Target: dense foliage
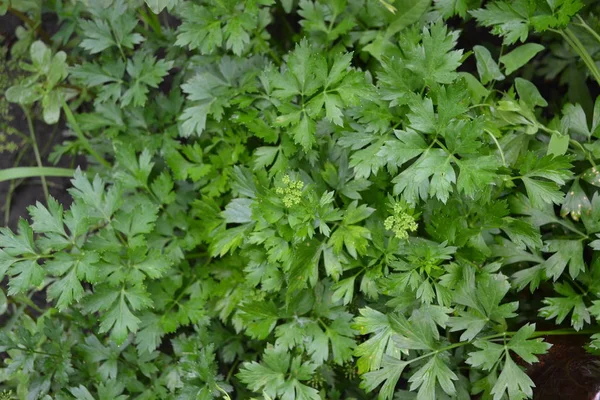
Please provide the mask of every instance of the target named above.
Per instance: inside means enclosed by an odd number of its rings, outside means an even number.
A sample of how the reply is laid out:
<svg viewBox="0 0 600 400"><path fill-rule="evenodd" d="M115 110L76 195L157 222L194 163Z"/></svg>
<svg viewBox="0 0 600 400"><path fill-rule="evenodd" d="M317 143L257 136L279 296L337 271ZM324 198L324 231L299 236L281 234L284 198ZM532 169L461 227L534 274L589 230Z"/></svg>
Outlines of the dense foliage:
<svg viewBox="0 0 600 400"><path fill-rule="evenodd" d="M53 160L83 153L89 163L73 172L70 207L51 199L31 206L16 230L0 228L0 276L7 276L0 303L4 321L0 336L3 364L0 375L5 398L42 399L371 399L470 399L523 399L532 397L533 383L524 370L550 348L543 337L571 332L590 334L589 352L600 347L600 258L592 251L600 249L600 170L600 100L594 102L600 80L599 2L574 0L398 0L392 3L381 0L1 0L0 13L11 12L24 20L7 57L20 60L21 78L5 91L6 99L36 113L46 124L66 124L66 141L54 150ZM56 21L49 34L40 21Z"/></svg>

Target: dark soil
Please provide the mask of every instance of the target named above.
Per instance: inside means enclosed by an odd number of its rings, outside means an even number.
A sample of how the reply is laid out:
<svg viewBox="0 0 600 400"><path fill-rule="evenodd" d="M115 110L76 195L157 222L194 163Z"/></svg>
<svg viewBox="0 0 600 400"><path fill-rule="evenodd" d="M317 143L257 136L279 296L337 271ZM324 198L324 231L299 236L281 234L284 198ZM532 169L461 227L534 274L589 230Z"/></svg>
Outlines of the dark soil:
<svg viewBox="0 0 600 400"><path fill-rule="evenodd" d="M13 228L17 225L19 218L27 216L27 207L34 204L38 201L45 202L43 189L40 178L31 178L12 183L15 188L10 198L9 194L11 182L0 182L0 203L2 211L2 225L8 222L8 226ZM61 132L65 129L63 124L56 127L46 125L40 121L33 121L37 140L40 150L43 165L52 166L47 158L53 147L61 141ZM70 197L66 190L70 184L68 178L46 178L50 195L67 207L70 202ZM16 160L18 152L0 154L0 169L10 168L17 165ZM28 135L27 124L21 110L15 107L13 126ZM18 164L18 166L37 166L33 149L30 145L25 154ZM70 167L70 160L64 159L57 166ZM4 222L4 213L8 205L9 220ZM12 136L18 143L19 139Z"/></svg>
<svg viewBox="0 0 600 400"><path fill-rule="evenodd" d="M553 346L548 353L539 357L539 362L528 367L527 372L536 385L534 392L534 400L565 400L570 399L593 400L600 389L600 357L587 353L583 347L589 339L587 336L570 335L568 336L560 336L544 337L545 341L551 343Z"/></svg>

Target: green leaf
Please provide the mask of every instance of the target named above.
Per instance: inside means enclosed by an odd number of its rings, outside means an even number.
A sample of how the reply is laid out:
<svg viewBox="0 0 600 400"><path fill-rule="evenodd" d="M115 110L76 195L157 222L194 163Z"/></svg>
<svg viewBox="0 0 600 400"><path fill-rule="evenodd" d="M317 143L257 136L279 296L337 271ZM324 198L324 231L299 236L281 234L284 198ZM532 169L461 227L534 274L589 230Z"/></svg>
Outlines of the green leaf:
<svg viewBox="0 0 600 400"><path fill-rule="evenodd" d="M486 189L489 185L493 185L497 178L496 171L501 165L495 156L484 156L461 160L456 162L461 170L456 183L458 190L463 192L468 196L472 198L478 193Z"/></svg>
<svg viewBox="0 0 600 400"><path fill-rule="evenodd" d="M356 225L341 225L335 230L331 236L330 241L336 253L341 253L343 246L353 258L357 259L359 254L364 254L367 250L368 241L371 237L371 234L368 228Z"/></svg>
<svg viewBox="0 0 600 400"><path fill-rule="evenodd" d="M385 142L384 146L377 152L376 156L383 158L387 164L389 170L395 171L408 161L419 155L427 149L427 144L419 134L411 129L407 129L406 131L398 130L394 130L394 135L399 140L390 140Z"/></svg>
<svg viewBox="0 0 600 400"><path fill-rule="evenodd" d="M50 125L54 124L58 122L60 118L61 102L62 104L63 98L62 93L58 90L54 90L42 97L42 102L43 118L46 123Z"/></svg>
<svg viewBox="0 0 600 400"><path fill-rule="evenodd" d="M181 132L182 136L187 137L191 136L194 133L200 134L204 131L206 124L207 117L209 114L210 104L206 103L200 105L186 108L178 119L184 122L181 124Z"/></svg>
<svg viewBox="0 0 600 400"><path fill-rule="evenodd" d="M361 221L369 217L369 216L376 210L364 204L357 206L358 202L354 201L347 207L343 221L344 224L351 225L356 224Z"/></svg>
<svg viewBox="0 0 600 400"><path fill-rule="evenodd" d="M78 386L80 387L74 387L69 390L73 396L78 399L85 400L95 400L95 399L88 390L82 385Z"/></svg>
<svg viewBox="0 0 600 400"><path fill-rule="evenodd" d="M554 285L555 291L564 297L549 297L544 300L545 307L543 307L539 310L539 314L547 319L556 319L556 323L560 325L572 311L571 324L575 330L581 330L585 323L590 323L590 315L589 311L586 307L582 294L578 294L567 282L562 283L558 283Z"/></svg>
<svg viewBox="0 0 600 400"><path fill-rule="evenodd" d="M516 246L522 249L528 247L531 249L538 249L542 247L542 242L540 233L538 228L532 225L531 223L524 220L516 219L509 217L505 217L504 220L507 223L501 228Z"/></svg>
<svg viewBox="0 0 600 400"><path fill-rule="evenodd" d="M0 228L0 247L2 248L3 252L10 256L33 255L37 253L34 241L33 231L29 224L26 220L20 218L18 225L18 233L16 236L9 228Z"/></svg>
<svg viewBox="0 0 600 400"><path fill-rule="evenodd" d="M592 205L588 197L579 184L579 179L575 179L564 200L560 213L563 218L570 214L573 220L578 221L583 216L591 215L592 209Z"/></svg>
<svg viewBox="0 0 600 400"><path fill-rule="evenodd" d="M135 340L136 345L139 352L150 354L161 344L162 338L166 332L161 328L160 319L156 314L150 313L145 313L140 318L141 322L140 329L136 335Z"/></svg>
<svg viewBox="0 0 600 400"><path fill-rule="evenodd" d="M432 134L436 132L436 120L434 112L433 103L431 99L427 97L423 98L417 97L411 102L410 106L411 112L407 116L410 122L411 128L417 131L428 134Z"/></svg>
<svg viewBox="0 0 600 400"><path fill-rule="evenodd" d="M101 285L91 296L87 297L84 306L85 312L95 312L102 311L100 327L99 331L102 333L109 332L112 339L118 344L123 343L130 332L136 333L141 321L132 311L138 311L151 306L152 301L141 287L135 287L119 289L116 290L105 285Z"/></svg>
<svg viewBox="0 0 600 400"><path fill-rule="evenodd" d="M170 9L176 6L179 2L179 0L145 0L145 2L148 6L155 14L159 14L161 12L166 8Z"/></svg>
<svg viewBox="0 0 600 400"><path fill-rule="evenodd" d="M547 154L549 155L558 156L566 154L568 150L570 139L569 135L562 135L555 133L553 133L550 140L548 147Z"/></svg>
<svg viewBox="0 0 600 400"><path fill-rule="evenodd" d="M535 324L526 324L518 330L516 334L512 336L507 345L509 349L515 352L523 360L529 363L533 363L538 362L538 358L534 355L539 354L543 354L553 345L543 342L543 338L531 339L535 332Z"/></svg>
<svg viewBox="0 0 600 400"><path fill-rule="evenodd" d="M95 54L117 45L112 36L112 33L109 24L105 21L102 20L90 21L85 20L80 23L85 33L86 38L81 42L80 46L87 50L92 54Z"/></svg>
<svg viewBox="0 0 600 400"><path fill-rule="evenodd" d="M542 264L546 271L546 274L551 277L556 281L562 274L567 265L569 266L569 275L574 279L582 272L586 270L583 258L583 243L579 240L548 240L544 251L555 253Z"/></svg>
<svg viewBox="0 0 600 400"><path fill-rule="evenodd" d="M45 266L48 272L58 278L48 288L47 295L50 300L57 299L57 308L62 311L74 302L78 302L84 296L84 289L80 281L86 281L92 283L96 283L99 273L99 269L97 264L100 260L99 254L89 252L76 257L62 254L55 259L47 262Z"/></svg>
<svg viewBox="0 0 600 400"><path fill-rule="evenodd" d="M541 51L544 50L544 46L534 43L528 43L518 47L507 54L502 56L499 60L505 67L505 71L507 75L509 75L526 64L537 54Z"/></svg>
<svg viewBox="0 0 600 400"><path fill-rule="evenodd" d="M355 356L359 357L357 362L359 373L367 372L377 370L381 367L385 354L398 357L399 353L391 339L394 333L391 322L388 316L376 310L366 307L359 310L360 316L356 318L353 328L358 330L361 335L372 334L370 338L358 346L354 352Z"/></svg>
<svg viewBox="0 0 600 400"><path fill-rule="evenodd" d="M307 151L312 147L315 142L314 134L315 134L316 127L313 121L304 113L298 124L291 132L292 137L295 143L299 144L305 151Z"/></svg>
<svg viewBox="0 0 600 400"><path fill-rule="evenodd" d="M452 83L458 76L456 70L461 63L462 50L453 50L456 44L458 37L458 32L449 32L445 24L437 23L428 28L423 28L422 36L423 34L422 44L418 46L410 55L411 58L406 67L421 78L428 85L435 83L448 84Z"/></svg>
<svg viewBox="0 0 600 400"><path fill-rule="evenodd" d="M334 291L332 297L332 301L344 300L341 302L345 305L351 302L354 294L355 276L341 280L332 287Z"/></svg>
<svg viewBox="0 0 600 400"><path fill-rule="evenodd" d="M581 105L579 104L566 104L563 108L562 112L563 116L561 120L561 124L567 128L571 132L577 135L582 135L586 137L591 137L592 133L589 128L586 115Z"/></svg>
<svg viewBox="0 0 600 400"><path fill-rule="evenodd" d="M4 289L0 289L0 315L4 315L6 312L8 308L8 300L6 295L4 291Z"/></svg>
<svg viewBox="0 0 600 400"><path fill-rule="evenodd" d="M5 95L6 99L10 102L26 105L29 105L42 98L43 94L41 85L37 84L36 85L28 86L18 85L12 86L5 91Z"/></svg>
<svg viewBox="0 0 600 400"><path fill-rule="evenodd" d="M185 11L183 21L178 30L177 40L175 41L175 45L180 46L187 46L190 50L199 49L202 54L209 54L222 45L223 41L223 32L221 28L221 21L206 8L194 4L187 7Z"/></svg>
<svg viewBox="0 0 600 400"><path fill-rule="evenodd" d="M134 106L144 106L147 100L148 88L157 88L169 71L173 66L173 61L158 60L154 57L139 51L127 61L126 71L131 77L130 87L122 94L121 102L124 107L130 104Z"/></svg>
<svg viewBox="0 0 600 400"><path fill-rule="evenodd" d="M410 390L412 391L418 389L418 398L427 399L436 398L436 385L439 384L445 393L451 396L455 394L456 390L453 381L458 380L458 376L451 370L443 359L436 354L430 358L430 360L413 374L408 381L411 383Z"/></svg>
<svg viewBox="0 0 600 400"><path fill-rule="evenodd" d="M271 302L260 302L262 303L253 302L242 308L240 316L246 321L246 329L250 336L259 339L265 339L273 330L279 318L279 314L275 305Z"/></svg>
<svg viewBox="0 0 600 400"><path fill-rule="evenodd" d="M537 106L546 107L548 104L539 92L537 88L534 84L529 81L519 77L515 79L515 86L520 99L528 106L533 109Z"/></svg>
<svg viewBox="0 0 600 400"><path fill-rule="evenodd" d="M157 197L162 204L169 204L173 203L176 199L176 193L173 191L174 187L174 183L170 175L167 171L163 171L151 184L152 191Z"/></svg>
<svg viewBox="0 0 600 400"><path fill-rule="evenodd" d="M10 269L9 272L10 277L8 295L13 296L21 293L25 293L31 289L41 285L45 276L45 272L38 263L37 260L31 260L27 261L23 261L15 262Z"/></svg>
<svg viewBox="0 0 600 400"><path fill-rule="evenodd" d="M531 388L535 386L533 382L521 368L514 362L510 356L506 352L505 362L503 366L502 371L491 392L494 396L494 400L500 400L506 392L511 399L523 398L523 395L530 397L534 394Z"/></svg>
<svg viewBox="0 0 600 400"><path fill-rule="evenodd" d="M531 179L527 177L523 177L522 180L525 185L529 198L534 206L540 207L545 203L561 204L563 202L564 194L559 191L557 185L551 182L540 181Z"/></svg>
<svg viewBox="0 0 600 400"><path fill-rule="evenodd" d="M394 5L398 11L395 15L393 21L390 23L385 32L385 37L391 37L405 28L419 21L421 17L430 6L431 0L403 0L394 3Z"/></svg>
<svg viewBox="0 0 600 400"><path fill-rule="evenodd" d="M72 67L70 70L71 77L82 81L90 87L94 87L106 84L106 83L119 82L121 81L125 72L126 64L121 59L109 62L100 65L95 63L85 63ZM119 91L119 97L120 95L120 89Z"/></svg>
<svg viewBox="0 0 600 400"><path fill-rule="evenodd" d="M488 49L479 45L475 45L473 49L476 59L476 64L477 70L481 80L481 83L485 85L491 81L496 80L500 81L506 77L501 73L499 66L492 57Z"/></svg>
<svg viewBox="0 0 600 400"><path fill-rule="evenodd" d="M488 27L493 27L493 32L504 37L503 44L508 45L513 44L518 41L524 42L528 36L530 27L529 16L530 11L524 2L515 2L515 3L504 1L495 1L487 4L485 9L478 9L470 12L476 19L478 23Z"/></svg>
<svg viewBox="0 0 600 400"><path fill-rule="evenodd" d="M34 231L40 233L56 233L66 237L67 235L64 228L63 219L63 207L54 198L50 197L48 201L48 208L44 207L41 203L37 202L35 206L28 207L28 210L33 220L33 224L31 226Z"/></svg>
<svg viewBox="0 0 600 400"><path fill-rule="evenodd" d="M144 37L138 33L133 32L137 25L137 18L131 13L127 11L127 7L124 0L117 0L109 9L103 10L101 18L95 18L91 20L80 20L79 22L84 38L80 44L80 46L92 54L96 54L112 47L122 48L123 47L131 49L136 45L144 41Z"/></svg>
<svg viewBox="0 0 600 400"><path fill-rule="evenodd" d="M476 284L466 284L460 287L455 294L454 301L467 307L466 311L460 311L458 317L451 317L448 324L452 327L451 331L455 331L464 330L460 340L465 341L473 340L489 322L494 322L502 326L506 324L505 319L516 316L515 312L519 304L515 302L512 303L500 304L510 287L508 280L505 276L499 274L495 275L486 274L478 277Z"/></svg>
<svg viewBox="0 0 600 400"><path fill-rule="evenodd" d="M495 367L498 361L505 351L505 347L501 344L500 344L485 340L477 340L472 344L480 350L471 352L470 353L466 363L474 367L486 370L490 370Z"/></svg>
<svg viewBox="0 0 600 400"><path fill-rule="evenodd" d="M559 191L559 185L564 185L566 180L572 175L569 170L570 166L568 159L564 156L545 156L541 158L537 158L534 154L529 153L524 162L520 168L521 176L530 200L533 206L540 208L546 203L561 204L565 195ZM544 178L552 182L543 181L533 178Z"/></svg>
<svg viewBox="0 0 600 400"><path fill-rule="evenodd" d="M384 356L381 369L366 373L361 376L362 380L361 387L368 392L372 392L382 383L384 384L379 391L379 398L389 400L393 398L397 384L404 370L409 363L389 356Z"/></svg>
<svg viewBox="0 0 600 400"><path fill-rule="evenodd" d="M253 203L252 199L238 198L240 199L235 199L230 202L222 213L222 215L225 219L227 223L245 223L252 222L252 211L251 207Z"/></svg>
<svg viewBox="0 0 600 400"><path fill-rule="evenodd" d="M600 231L600 196L598 196L598 193L594 193L591 202L591 212L585 213L582 214L582 221L588 233L595 233Z"/></svg>
<svg viewBox="0 0 600 400"><path fill-rule="evenodd" d="M394 190L394 195L403 194L409 203L416 203L418 199L427 200L430 196L434 196L442 202L446 202L452 190L452 185L456 180L456 174L450 162L451 158L446 152L441 149L429 149L424 151L419 159L391 181L395 183Z"/></svg>
<svg viewBox="0 0 600 400"><path fill-rule="evenodd" d="M319 400L318 391L301 383L311 378L316 366L309 363L302 363L299 358L291 359L290 355L284 349L269 347L264 352L262 363L254 362L245 362L237 375L239 379L255 392L263 392L273 398L279 396L283 399ZM290 372L290 377L288 377L288 369Z"/></svg>
<svg viewBox="0 0 600 400"><path fill-rule="evenodd" d="M216 256L218 255L222 257L227 253L234 250L241 245L248 230L248 226L240 226L238 227L232 228L225 230L221 232L216 235L211 243L211 255Z"/></svg>
<svg viewBox="0 0 600 400"><path fill-rule="evenodd" d="M69 191L73 198L81 201L90 207L89 211L92 217L94 211L101 217L109 221L111 217L121 205L122 200L119 187L114 186L105 191L105 183L97 174L94 178L92 184L80 169L77 169L71 182L73 186Z"/></svg>

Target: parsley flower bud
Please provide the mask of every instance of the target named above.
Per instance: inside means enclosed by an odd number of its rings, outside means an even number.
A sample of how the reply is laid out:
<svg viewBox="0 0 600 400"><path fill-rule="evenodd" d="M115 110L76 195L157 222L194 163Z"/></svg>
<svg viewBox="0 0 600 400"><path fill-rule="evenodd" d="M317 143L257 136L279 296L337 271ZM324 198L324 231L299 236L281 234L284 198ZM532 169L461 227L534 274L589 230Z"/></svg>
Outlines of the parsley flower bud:
<svg viewBox="0 0 600 400"><path fill-rule="evenodd" d="M282 179L282 182L285 186L276 189L276 193L283 196L283 202L286 208L290 208L300 203L302 196L302 190L304 187L304 183L299 180L295 181L291 179L289 175L286 174Z"/></svg>
<svg viewBox="0 0 600 400"><path fill-rule="evenodd" d="M408 232L415 232L418 226L413 216L407 213L402 205L403 204L395 203L393 210L393 215L389 216L384 222L384 226L386 230L391 230L398 239L408 239Z"/></svg>

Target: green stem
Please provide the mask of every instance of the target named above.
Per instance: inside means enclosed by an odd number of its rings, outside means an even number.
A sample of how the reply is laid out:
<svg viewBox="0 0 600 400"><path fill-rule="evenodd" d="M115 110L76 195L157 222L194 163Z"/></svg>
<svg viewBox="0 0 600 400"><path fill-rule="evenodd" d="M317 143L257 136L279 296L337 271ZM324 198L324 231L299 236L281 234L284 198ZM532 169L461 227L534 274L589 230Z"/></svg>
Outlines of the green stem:
<svg viewBox="0 0 600 400"><path fill-rule="evenodd" d="M454 155L452 152L450 152L448 148L441 142L436 138L433 143L435 143L439 145L449 156L450 159L451 157L454 161L458 163L459 161Z"/></svg>
<svg viewBox="0 0 600 400"><path fill-rule="evenodd" d="M238 360L240 359L236 359L235 361L228 372L227 376L225 380L227 382L229 382L236 368L240 361Z"/></svg>
<svg viewBox="0 0 600 400"><path fill-rule="evenodd" d="M71 125L73 129L78 137L82 145L88 152L92 156L102 165L107 168L111 167L110 163L106 160L92 148L89 142L83 133L76 120L70 108L64 99L62 101L62 107L68 121Z"/></svg>
<svg viewBox="0 0 600 400"><path fill-rule="evenodd" d="M536 122L538 121L532 121L538 128L539 129L547 133L552 134L556 134L562 136L564 135L559 131L552 129L549 128L542 124L538 123Z"/></svg>
<svg viewBox="0 0 600 400"><path fill-rule="evenodd" d="M21 130L15 129L12 133L17 136L21 138L24 142L29 143L31 139L29 139L31 138L20 131Z"/></svg>
<svg viewBox="0 0 600 400"><path fill-rule="evenodd" d="M33 30L37 32L45 43L52 45L52 41L50 36L41 26L41 24L34 21L25 14L20 11L15 9L11 7L8 7L8 12L12 14L21 20Z"/></svg>
<svg viewBox="0 0 600 400"><path fill-rule="evenodd" d="M265 47L266 50L273 60L278 66L282 64L282 60L280 56L273 50L273 46L261 37L259 35L258 39L259 38Z"/></svg>
<svg viewBox="0 0 600 400"><path fill-rule="evenodd" d="M577 25L580 26L587 30L600 44L600 35L589 26L581 16L577 15L578 20L579 18L580 23L575 25Z"/></svg>
<svg viewBox="0 0 600 400"><path fill-rule="evenodd" d="M16 300L23 304L28 306L36 311L40 313L44 313L46 310L43 309L36 305L34 301L29 298L29 297L23 295L18 297L17 296Z"/></svg>
<svg viewBox="0 0 600 400"><path fill-rule="evenodd" d="M12 331L13 327L24 313L25 313L26 305L21 303L15 311L9 314L10 315L10 319L6 322L4 323L2 328L7 332Z"/></svg>
<svg viewBox="0 0 600 400"><path fill-rule="evenodd" d="M151 10L149 13L143 8L140 9L140 14L142 18L142 19L146 24L152 28L152 29L157 35L162 36L162 29L160 23L156 14L154 14Z"/></svg>
<svg viewBox="0 0 600 400"><path fill-rule="evenodd" d="M18 350L26 352L38 354L52 357L59 358L60 358L60 356L56 354L46 352L28 348L14 347L9 348L11 349Z"/></svg>
<svg viewBox="0 0 600 400"><path fill-rule="evenodd" d="M216 388L222 393L223 393L226 400L231 400L231 399L227 392L217 384L215 384Z"/></svg>
<svg viewBox="0 0 600 400"><path fill-rule="evenodd" d="M585 47L572 31L567 28L561 31L551 29L551 31L555 32L561 35L565 40L581 58L584 63L588 68L590 72L598 84L600 85L600 71L596 65L594 61Z"/></svg>
<svg viewBox="0 0 600 400"><path fill-rule="evenodd" d="M600 84L600 72L595 62L583 44L579 39L570 29L566 28L565 32L570 38L572 42L579 50L584 61L599 84Z"/></svg>
<svg viewBox="0 0 600 400"><path fill-rule="evenodd" d="M15 180L10 179L10 182L8 191L6 195L6 198L4 206L4 217L5 225L8 225L10 217L10 212L12 204L12 200L14 192L18 186ZM16 157L14 165L18 165L28 149L28 146L24 146L19 152ZM4 171L0 171L0 175L1 173Z"/></svg>
<svg viewBox="0 0 600 400"><path fill-rule="evenodd" d="M489 135L492 139L496 145L499 151L501 157L502 163L504 167L507 167L505 156L501 147L497 139L493 133L489 130L488 129L484 129L485 132L489 134Z"/></svg>
<svg viewBox="0 0 600 400"><path fill-rule="evenodd" d="M408 365L409 364L440 353L471 344L477 340L484 340L505 339L506 337L515 335L518 331L509 331L501 333L477 338L475 338L469 341L460 342L449 345L407 361ZM577 331L573 329L562 329L547 331L538 331L534 332L531 338L536 338L546 336L582 335L589 335L597 333L600 333L600 328L598 329L590 329Z"/></svg>
<svg viewBox="0 0 600 400"><path fill-rule="evenodd" d="M555 219L555 222L577 234L581 236L583 240L584 239L589 239L589 236L577 229L571 226L563 221L559 219Z"/></svg>
<svg viewBox="0 0 600 400"><path fill-rule="evenodd" d="M569 142L578 146L583 153L585 158L591 163L593 167L596 167L596 165L589 152L577 141L573 139L570 139Z"/></svg>
<svg viewBox="0 0 600 400"><path fill-rule="evenodd" d="M543 331L536 331L532 336L532 338L540 337L545 336L554 336L575 335L591 335L596 333L600 333L600 329L588 329L577 331L573 329L557 329L559 330ZM511 332L513 335L517 332Z"/></svg>
<svg viewBox="0 0 600 400"><path fill-rule="evenodd" d="M39 177L69 177L73 176L74 170L70 169L53 167L16 167L0 170L0 182L24 178Z"/></svg>
<svg viewBox="0 0 600 400"><path fill-rule="evenodd" d="M40 170L44 169L41 158L35 135L35 131L33 125L33 123L29 109L23 106L23 110L25 114L30 135L36 161L37 165ZM49 192L47 183L46 179L44 175L39 175L41 179L45 198L47 204L49 199Z"/></svg>
<svg viewBox="0 0 600 400"><path fill-rule="evenodd" d="M397 10L393 5L384 0L379 0L380 4L387 9L390 13L395 14Z"/></svg>
<svg viewBox="0 0 600 400"><path fill-rule="evenodd" d="M188 281L187 285L181 289L180 293L178 295L171 304L165 311L162 315L168 315L168 313L172 310L175 305L179 304L179 302L183 297L186 293L189 288L196 282L196 277L194 273L194 277Z"/></svg>

